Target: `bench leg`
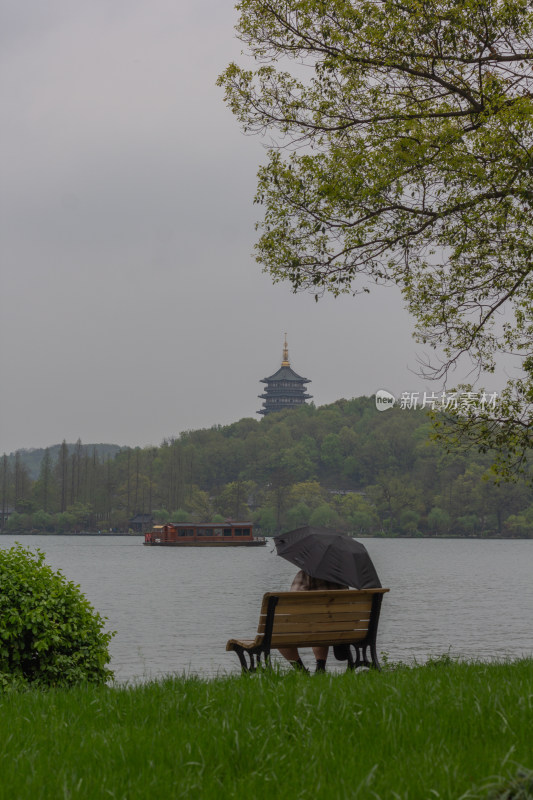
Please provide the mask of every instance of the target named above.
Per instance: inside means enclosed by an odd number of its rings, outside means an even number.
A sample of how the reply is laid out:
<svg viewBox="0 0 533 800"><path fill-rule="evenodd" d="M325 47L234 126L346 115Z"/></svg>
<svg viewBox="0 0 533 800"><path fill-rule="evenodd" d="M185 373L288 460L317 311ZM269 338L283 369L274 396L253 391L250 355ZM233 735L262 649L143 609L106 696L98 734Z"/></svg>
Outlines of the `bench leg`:
<svg viewBox="0 0 533 800"><path fill-rule="evenodd" d="M240 647L235 647L234 649L238 656L241 665L241 669L243 673L251 672L255 671L255 667L254 658L252 654ZM246 652L248 655L248 664L246 658Z"/></svg>
<svg viewBox="0 0 533 800"><path fill-rule="evenodd" d="M346 648L347 664L347 670L354 670L356 665L354 661L351 649L351 646L348 645Z"/></svg>
<svg viewBox="0 0 533 800"><path fill-rule="evenodd" d="M357 654L356 667L367 667L371 669L381 670L374 642L368 645L364 645L357 649ZM370 651L371 660L369 660L367 652L368 647Z"/></svg>
<svg viewBox="0 0 533 800"><path fill-rule="evenodd" d="M377 655L375 644L371 643L370 645L347 645L342 660L347 660L347 670L355 670L361 667L366 667L375 669L381 672L381 669ZM370 661L367 655L367 648L370 647L371 660ZM355 654L355 660L352 652L352 647L354 648Z"/></svg>
<svg viewBox="0 0 533 800"><path fill-rule="evenodd" d="M361 652L361 647L357 645L346 645L345 648L342 659L347 661L347 670L354 671L360 667L367 665L366 660ZM352 652L352 646L355 652L355 660Z"/></svg>
<svg viewBox="0 0 533 800"><path fill-rule="evenodd" d="M272 667L271 659L270 650L264 650L257 653L257 667L261 667L261 654L263 657L263 667L266 668L271 669Z"/></svg>
<svg viewBox="0 0 533 800"><path fill-rule="evenodd" d="M261 666L261 656L263 656L263 664L265 668L271 668L270 650L260 650L255 653L235 645L234 649L238 656L243 673L254 672Z"/></svg>
<svg viewBox="0 0 533 800"><path fill-rule="evenodd" d="M371 643L371 648L372 665L376 670L381 671L381 668L379 660L377 654L376 647L375 643Z"/></svg>

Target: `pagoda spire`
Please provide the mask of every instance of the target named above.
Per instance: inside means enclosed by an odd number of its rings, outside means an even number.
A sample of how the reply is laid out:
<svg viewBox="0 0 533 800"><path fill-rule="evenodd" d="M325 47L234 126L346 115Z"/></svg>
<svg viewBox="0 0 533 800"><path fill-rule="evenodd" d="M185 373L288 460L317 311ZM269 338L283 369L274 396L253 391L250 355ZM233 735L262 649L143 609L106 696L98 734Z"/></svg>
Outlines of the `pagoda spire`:
<svg viewBox="0 0 533 800"><path fill-rule="evenodd" d="M283 358L281 366L284 367L282 366L290 367L290 366L289 358L288 353L287 334L285 331L285 336L283 352Z"/></svg>

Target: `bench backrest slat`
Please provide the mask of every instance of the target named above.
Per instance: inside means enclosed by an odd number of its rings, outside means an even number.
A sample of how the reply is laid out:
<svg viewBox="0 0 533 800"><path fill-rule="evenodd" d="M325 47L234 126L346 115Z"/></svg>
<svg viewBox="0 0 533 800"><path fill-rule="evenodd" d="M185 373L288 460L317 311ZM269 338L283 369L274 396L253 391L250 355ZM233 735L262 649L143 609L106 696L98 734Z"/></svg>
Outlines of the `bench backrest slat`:
<svg viewBox="0 0 533 800"><path fill-rule="evenodd" d="M337 612L333 610L328 612L320 613L303 613L301 609L296 613L287 614L283 612L276 616L274 631L286 629L288 625L297 626L292 629L311 627L317 625L327 625L344 629L351 622L369 621L371 610L354 609L352 612L342 611ZM258 633L264 633L266 618L262 618L259 623L258 629Z"/></svg>
<svg viewBox="0 0 533 800"><path fill-rule="evenodd" d="M274 632L276 634L280 634L292 632L299 632L306 630L313 632L323 631L344 630L348 628L367 628L370 616L350 620L348 626L346 620L326 620L322 619L296 620L292 617L276 622Z"/></svg>
<svg viewBox="0 0 533 800"><path fill-rule="evenodd" d="M331 598L319 603L302 601L298 602L293 599L286 599L278 601L277 614L288 614L309 613L313 614L341 612L351 613L355 611L369 612L372 607L372 598L359 598L355 601L350 603L344 602L334 602Z"/></svg>
<svg viewBox="0 0 533 800"><path fill-rule="evenodd" d="M350 642L362 641L368 636L368 626L360 630L353 629L349 631L344 630L327 632L313 633L309 632L305 633L277 634L273 634L271 641L271 647L276 648L287 646L311 647L317 645L333 645Z"/></svg>
<svg viewBox="0 0 533 800"><path fill-rule="evenodd" d="M295 645L304 646L318 643L327 644L364 640L368 633L374 594L383 594L387 589L373 589L371 590L335 590L325 591L268 593L264 595L258 629L258 634L264 633L268 600L273 595L278 598L275 613L271 644L273 648L282 647L288 642Z"/></svg>

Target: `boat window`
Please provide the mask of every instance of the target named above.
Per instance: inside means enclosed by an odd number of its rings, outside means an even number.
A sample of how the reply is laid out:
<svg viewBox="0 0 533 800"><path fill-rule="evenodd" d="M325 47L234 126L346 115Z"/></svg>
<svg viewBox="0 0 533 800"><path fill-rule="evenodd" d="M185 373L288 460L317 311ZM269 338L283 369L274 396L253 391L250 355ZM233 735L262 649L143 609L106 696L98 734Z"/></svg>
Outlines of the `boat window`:
<svg viewBox="0 0 533 800"><path fill-rule="evenodd" d="M235 530L235 535L238 536L249 536L250 534L250 528L238 528L236 529Z"/></svg>
<svg viewBox="0 0 533 800"><path fill-rule="evenodd" d="M224 529L224 536L231 536L232 534L232 533L231 529Z"/></svg>
<svg viewBox="0 0 533 800"><path fill-rule="evenodd" d="M214 528L213 531L213 535L218 536L222 536L223 530L222 528Z"/></svg>

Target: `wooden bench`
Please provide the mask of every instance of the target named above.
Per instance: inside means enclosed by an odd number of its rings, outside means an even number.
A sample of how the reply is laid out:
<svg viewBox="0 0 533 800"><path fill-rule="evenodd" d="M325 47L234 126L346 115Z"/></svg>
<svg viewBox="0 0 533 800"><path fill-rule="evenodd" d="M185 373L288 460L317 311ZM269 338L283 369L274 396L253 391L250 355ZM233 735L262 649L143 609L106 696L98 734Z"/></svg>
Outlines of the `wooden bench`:
<svg viewBox="0 0 533 800"><path fill-rule="evenodd" d="M263 657L265 666L270 665L270 653L272 649L293 646L301 647L334 646L334 656L339 660L346 660L348 668L371 667L379 670L380 666L376 651L376 637L383 594L390 589L379 588L362 590L340 590L266 593L263 597L257 634L253 640L229 639L225 650L237 652L243 672L254 671L260 664ZM370 660L366 654L370 651Z"/></svg>

